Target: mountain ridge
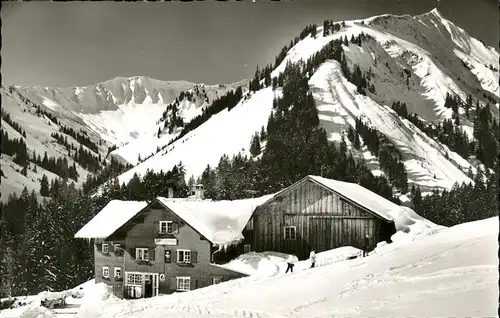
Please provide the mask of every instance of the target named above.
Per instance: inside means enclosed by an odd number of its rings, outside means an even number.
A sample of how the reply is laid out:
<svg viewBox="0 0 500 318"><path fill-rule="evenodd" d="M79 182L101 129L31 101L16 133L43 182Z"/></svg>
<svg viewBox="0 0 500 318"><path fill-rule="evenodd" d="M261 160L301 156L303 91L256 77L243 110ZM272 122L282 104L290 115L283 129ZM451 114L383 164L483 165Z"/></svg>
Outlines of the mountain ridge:
<svg viewBox="0 0 500 318"><path fill-rule="evenodd" d="M327 131L329 140L338 143L349 128L353 128L358 116L364 116L372 110L367 104L378 109L376 116L392 111L390 105L396 102L406 103L409 113L414 113L426 123L438 125L447 120L461 121L459 126L472 140L474 132L474 124L462 106L455 110L446 105L448 95L457 97L462 104L471 96L481 105L491 102L493 117L498 118L498 99L498 84L493 79L498 73L498 52L485 46L447 19L436 8L426 13L414 16L385 14L363 19L339 22L325 21L324 26L316 26L286 49L283 57L270 71L270 78L278 78L288 64L306 60L321 50L333 40L341 40L347 66L351 69L359 68L361 74L370 74L370 90L364 98L329 61L308 75L311 87L320 117L321 126ZM115 157L136 167L119 177L120 182L128 182L134 173L144 174L147 169L169 169L181 162L186 166L187 175L199 176L207 165L216 166L222 154L234 155L240 152L249 155L249 144L253 134L266 125L266 121L273 111L273 100L281 94L280 88L269 90L263 78L259 82L261 87L255 92L245 92L249 79L227 84L214 85L196 84L185 81L162 81L144 76L118 77L84 87L78 86L63 88L16 88L48 113L64 121L74 122L97 143L102 144L98 153L104 157ZM453 180L472 181L466 176L475 158L463 158L434 137L434 141L405 137L405 143L400 143L400 137L412 132L416 136L424 133L414 125L409 128L405 120L396 115L394 131L387 131L380 122L372 126L384 135L403 152L406 169L414 170L412 183L431 189L450 189ZM239 87L245 88L242 100L232 110L226 109L210 116L198 127L179 139L182 126L205 111L212 101ZM348 146L358 160L367 161L375 175L380 174L379 164L367 150L356 150L348 139ZM436 157L432 163L415 153L416 142L429 144ZM178 109L182 125L172 123L172 109ZM215 142L222 144L211 150L205 147ZM365 39L355 42L362 33ZM488 65L495 58L497 63ZM469 111L475 113L475 105ZM202 152L203 156L193 155Z"/></svg>

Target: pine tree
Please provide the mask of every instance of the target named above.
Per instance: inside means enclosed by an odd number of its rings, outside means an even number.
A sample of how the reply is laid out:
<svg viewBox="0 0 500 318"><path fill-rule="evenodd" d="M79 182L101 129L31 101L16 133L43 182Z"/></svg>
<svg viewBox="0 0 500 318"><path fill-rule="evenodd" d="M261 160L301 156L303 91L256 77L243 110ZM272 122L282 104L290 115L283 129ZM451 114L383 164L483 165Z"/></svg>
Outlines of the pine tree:
<svg viewBox="0 0 500 318"><path fill-rule="evenodd" d="M250 148L250 154L254 157L255 157L260 154L261 150L260 139L258 134L254 134L254 135L252 138Z"/></svg>
<svg viewBox="0 0 500 318"><path fill-rule="evenodd" d="M8 245L3 252L3 256L1 260L1 267L0 278L1 276L0 285L0 298L9 298L12 296L14 280L15 269L15 265L14 254L11 248Z"/></svg>
<svg viewBox="0 0 500 318"><path fill-rule="evenodd" d="M260 136L260 141L261 141L265 140L267 135L266 136L266 132L264 126L261 127Z"/></svg>
<svg viewBox="0 0 500 318"><path fill-rule="evenodd" d="M272 89L273 91L277 89L278 83L278 79L276 76L272 78Z"/></svg>
<svg viewBox="0 0 500 318"><path fill-rule="evenodd" d="M231 199L230 194L231 196L231 168L229 158L227 155L223 155L220 160L216 171L215 188L218 200L227 200Z"/></svg>
<svg viewBox="0 0 500 318"><path fill-rule="evenodd" d="M40 195L46 197L50 196L49 185L48 179L46 175L44 174L41 179L40 184Z"/></svg>
<svg viewBox="0 0 500 318"><path fill-rule="evenodd" d="M195 186L196 182L195 177L194 179L194 175L191 175L190 179L189 177L188 183L187 185L189 189L191 189Z"/></svg>
<svg viewBox="0 0 500 318"><path fill-rule="evenodd" d="M421 193L420 186L417 186L416 190L415 188L415 193L412 199L413 206L416 211L418 211L419 210L422 203L422 197Z"/></svg>
<svg viewBox="0 0 500 318"><path fill-rule="evenodd" d="M27 165L28 164L24 165L21 171L21 174L25 176L27 176Z"/></svg>
<svg viewBox="0 0 500 318"><path fill-rule="evenodd" d="M355 134L354 141L354 146L356 149L360 149L361 148L359 135L357 131Z"/></svg>

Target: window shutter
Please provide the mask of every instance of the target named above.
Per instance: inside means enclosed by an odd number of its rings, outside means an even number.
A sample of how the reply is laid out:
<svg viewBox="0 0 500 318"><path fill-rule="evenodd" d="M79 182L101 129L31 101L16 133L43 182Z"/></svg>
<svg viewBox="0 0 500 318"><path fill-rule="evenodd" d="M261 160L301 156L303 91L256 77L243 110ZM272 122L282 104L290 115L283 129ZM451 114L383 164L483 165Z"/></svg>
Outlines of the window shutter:
<svg viewBox="0 0 500 318"><path fill-rule="evenodd" d="M173 263L177 262L177 250L171 250L171 262Z"/></svg>
<svg viewBox="0 0 500 318"><path fill-rule="evenodd" d="M114 247L114 243L110 243L108 246L108 250L110 253L114 253L115 251Z"/></svg>
<svg viewBox="0 0 500 318"><path fill-rule="evenodd" d="M179 229L179 223L177 222L173 222L172 225L172 232L174 233L178 233Z"/></svg>
<svg viewBox="0 0 500 318"><path fill-rule="evenodd" d="M197 280L193 278L191 278L190 286L190 290L193 290L198 288L197 284Z"/></svg>
<svg viewBox="0 0 500 318"><path fill-rule="evenodd" d="M132 259L135 259L136 257L136 252L135 248L129 248L129 252Z"/></svg>
<svg viewBox="0 0 500 318"><path fill-rule="evenodd" d="M197 255L197 251L191 251L191 263L198 263Z"/></svg>
<svg viewBox="0 0 500 318"><path fill-rule="evenodd" d="M155 261L155 248L150 248L149 251L149 260L151 261Z"/></svg>
<svg viewBox="0 0 500 318"><path fill-rule="evenodd" d="M102 243L97 243L95 244L97 248L97 252L98 251L102 253Z"/></svg>
<svg viewBox="0 0 500 318"><path fill-rule="evenodd" d="M159 222L160 221L156 221L154 222L155 234L159 234L160 233Z"/></svg>

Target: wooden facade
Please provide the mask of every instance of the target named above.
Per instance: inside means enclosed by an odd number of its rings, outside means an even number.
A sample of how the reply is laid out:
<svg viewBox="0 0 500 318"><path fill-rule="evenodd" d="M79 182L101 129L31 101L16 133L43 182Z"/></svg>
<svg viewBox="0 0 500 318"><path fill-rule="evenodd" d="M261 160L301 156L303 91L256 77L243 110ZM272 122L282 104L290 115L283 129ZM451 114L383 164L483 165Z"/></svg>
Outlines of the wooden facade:
<svg viewBox="0 0 500 318"><path fill-rule="evenodd" d="M110 236L104 240L95 240L94 246L96 283L104 282L113 287L114 294L118 297L135 297L126 291L134 284L138 297L145 297L171 293L178 290L177 277L189 277L191 290L211 285L215 281L225 281L246 276L242 274L219 267L212 264L213 245L208 241L195 229L181 219L174 213L157 201L155 201L116 231ZM159 234L159 221L173 222L173 234ZM148 250L148 261L136 260L136 248L143 248ZM127 284L127 273L134 273L142 276L141 283ZM190 262L181 262L177 259L178 251L190 250ZM122 274L119 278L114 277L115 268L119 268ZM154 239L167 239L168 245L159 242ZM108 277L103 277L103 268L108 268ZM104 252L101 247L103 243L108 245L108 251ZM119 249L112 248L114 244L121 244ZM151 284L147 287L145 280L151 280Z"/></svg>
<svg viewBox="0 0 500 318"><path fill-rule="evenodd" d="M273 251L294 254L301 259L307 258L311 250L318 252L343 246L352 246L360 249L364 248L366 234L369 235L369 249L373 249L379 241L390 240L390 236L395 232L394 224L354 202L309 178L306 178L279 193L269 201L257 208L247 228L253 227L252 248L256 251ZM296 233L292 238L292 232Z"/></svg>

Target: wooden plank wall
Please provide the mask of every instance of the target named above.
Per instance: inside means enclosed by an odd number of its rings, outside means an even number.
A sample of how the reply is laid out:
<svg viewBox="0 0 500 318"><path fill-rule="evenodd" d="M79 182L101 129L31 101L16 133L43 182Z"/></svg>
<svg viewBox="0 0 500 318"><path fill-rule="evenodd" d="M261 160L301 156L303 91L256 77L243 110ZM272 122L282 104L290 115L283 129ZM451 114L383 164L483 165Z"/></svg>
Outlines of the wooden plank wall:
<svg viewBox="0 0 500 318"><path fill-rule="evenodd" d="M308 180L301 183L287 191L267 204L258 208L254 215L254 240L253 245L256 251L275 251L287 253L294 253L302 259L307 258L311 249L315 249L318 252L342 246L350 245L359 248L363 248L365 234L368 233L370 237L370 246L375 247L379 234L379 219L344 200L330 191ZM298 238L294 241L284 239L284 226L296 226Z"/></svg>

